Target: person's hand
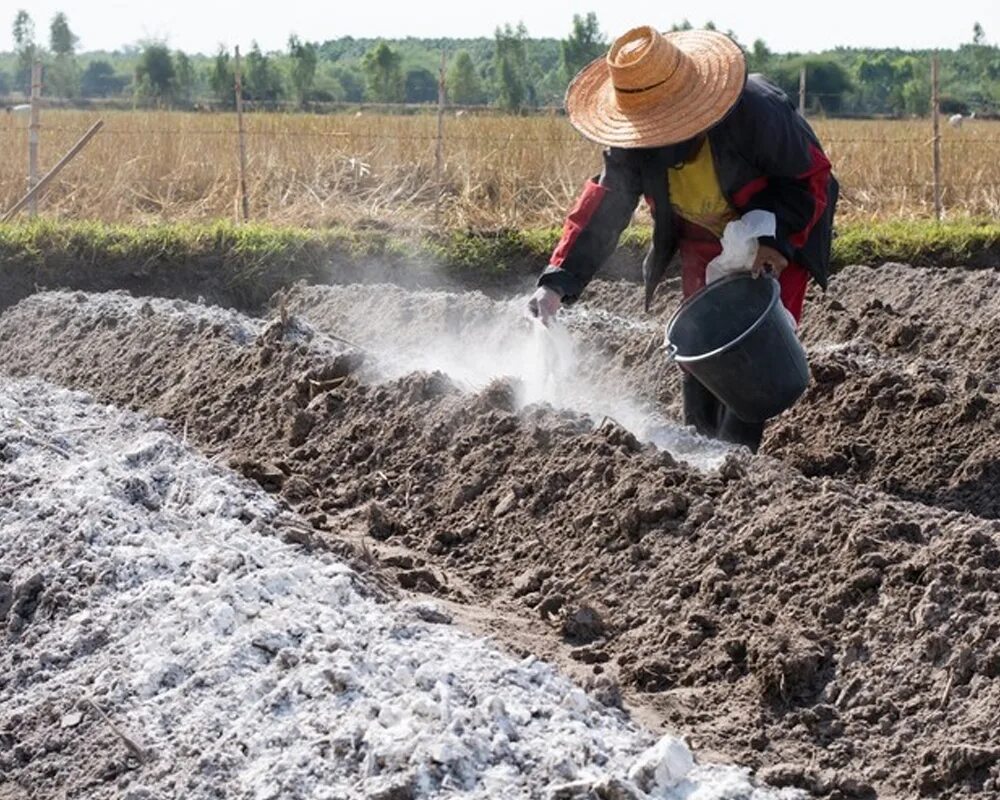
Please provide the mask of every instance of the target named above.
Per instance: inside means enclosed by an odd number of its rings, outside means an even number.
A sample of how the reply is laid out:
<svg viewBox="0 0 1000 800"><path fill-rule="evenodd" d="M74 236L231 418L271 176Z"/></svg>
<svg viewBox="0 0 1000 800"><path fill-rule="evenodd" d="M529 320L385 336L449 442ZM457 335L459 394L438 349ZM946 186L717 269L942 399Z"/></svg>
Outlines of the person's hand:
<svg viewBox="0 0 1000 800"><path fill-rule="evenodd" d="M552 288L543 286L538 288L528 301L528 312L530 316L539 319L546 327L556 314L561 304L561 295Z"/></svg>
<svg viewBox="0 0 1000 800"><path fill-rule="evenodd" d="M752 273L754 277L759 277L763 274L765 270L770 270L776 278L780 276L781 272L788 266L788 260L776 249L766 245L759 245L757 253L752 269Z"/></svg>

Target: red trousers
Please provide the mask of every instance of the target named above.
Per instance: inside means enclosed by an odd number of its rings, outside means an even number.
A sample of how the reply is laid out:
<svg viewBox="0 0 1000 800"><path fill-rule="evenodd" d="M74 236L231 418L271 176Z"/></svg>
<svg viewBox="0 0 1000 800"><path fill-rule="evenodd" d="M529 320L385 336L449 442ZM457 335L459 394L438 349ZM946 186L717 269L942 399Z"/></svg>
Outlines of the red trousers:
<svg viewBox="0 0 1000 800"><path fill-rule="evenodd" d="M721 253L721 244L717 236L707 229L682 220L679 247L682 265L682 290L685 298L702 288L705 284L707 263ZM779 277L782 303L794 317L796 322L800 322L809 276L808 271L799 264L789 263Z"/></svg>

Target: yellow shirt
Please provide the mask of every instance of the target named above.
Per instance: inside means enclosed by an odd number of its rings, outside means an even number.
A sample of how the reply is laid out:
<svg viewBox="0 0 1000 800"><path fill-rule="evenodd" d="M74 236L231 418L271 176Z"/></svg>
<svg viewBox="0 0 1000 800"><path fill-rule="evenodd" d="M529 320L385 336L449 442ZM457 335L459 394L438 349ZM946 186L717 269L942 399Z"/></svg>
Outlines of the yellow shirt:
<svg viewBox="0 0 1000 800"><path fill-rule="evenodd" d="M720 238L727 223L739 217L722 191L716 174L710 141L706 137L695 158L678 168L669 168L667 172L671 204L674 211L684 219L708 229Z"/></svg>

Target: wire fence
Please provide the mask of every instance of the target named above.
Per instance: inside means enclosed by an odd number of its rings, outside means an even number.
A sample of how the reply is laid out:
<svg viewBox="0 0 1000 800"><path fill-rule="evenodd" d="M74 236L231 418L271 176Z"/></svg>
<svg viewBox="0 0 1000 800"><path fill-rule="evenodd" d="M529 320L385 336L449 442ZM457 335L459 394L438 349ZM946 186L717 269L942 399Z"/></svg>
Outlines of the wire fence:
<svg viewBox="0 0 1000 800"><path fill-rule="evenodd" d="M246 135L265 138L292 137L339 139L360 138L375 140L397 140L399 136L393 133L335 131L257 130L247 129ZM141 136L188 136L233 138L234 132L227 129L208 130L182 127L164 128L134 127L105 130L104 136L132 137ZM915 145L930 146L933 137L833 137L823 139L824 147L848 144L903 145ZM565 135L547 136L516 135L517 142L540 142L571 145L577 145L580 140L578 136L569 133ZM486 135L471 134L467 135L450 135L446 137L448 142L472 142L485 140L503 142L510 141L515 134ZM1000 136L992 137L967 138L953 144L963 147L989 147L1000 144ZM437 141L438 137L434 134L409 133L405 138L414 141ZM45 130L53 133L68 134L79 133L78 129L62 126L46 126ZM996 130L1000 134L1000 125Z"/></svg>
<svg viewBox="0 0 1000 800"><path fill-rule="evenodd" d="M369 218L426 225L487 227L555 224L572 204L584 180L600 168L599 148L576 135L563 114L512 116L468 114L442 105L436 114L330 114L244 113L248 218L313 225ZM51 182L40 211L47 214L121 221L160 219L201 220L233 215L240 168L238 124L233 112L114 111L101 114L105 124L77 161ZM996 216L1000 211L1000 122L974 119L936 129L932 120L855 120L810 118L842 184L841 217L934 217L937 205L951 215ZM0 208L10 209L24 193L26 161L9 155L26 152L34 140L41 165L52 165L98 116L87 110L42 108L33 125L20 113L0 114L0 145L9 157L0 163ZM37 174L28 178L29 188L40 180Z"/></svg>

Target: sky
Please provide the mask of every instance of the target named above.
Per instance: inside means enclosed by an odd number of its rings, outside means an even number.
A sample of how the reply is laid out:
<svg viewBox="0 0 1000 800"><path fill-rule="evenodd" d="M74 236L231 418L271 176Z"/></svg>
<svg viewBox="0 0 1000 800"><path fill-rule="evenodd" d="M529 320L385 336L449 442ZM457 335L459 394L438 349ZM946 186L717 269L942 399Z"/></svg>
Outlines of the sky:
<svg viewBox="0 0 1000 800"><path fill-rule="evenodd" d="M220 44L248 46L255 39L264 50L284 49L290 33L314 42L350 35L356 37L488 37L499 24L523 21L531 37L563 37L569 32L573 13L595 12L603 30L612 37L636 25L653 24L665 29L686 18L698 27L711 19L720 30L732 29L741 41L748 44L761 37L774 52L815 51L839 46L921 48L952 48L971 40L973 24L978 21L984 28L988 43L1000 43L1000 0L952 0L936 12L915 10L916 5L868 0L841 0L835 3L772 3L730 0L682 0L675 2L640 0L587 0L583 2L515 0L493 3L398 0L332 0L285 0L279 3L185 0L149 4L116 0L33 0L23 5L35 21L37 40L47 44L49 22L56 11L66 12L72 30L80 37L79 51L117 49L144 39L165 40L171 48L194 52L213 53ZM11 26L19 2L3 5L10 20L0 20L0 52L13 49Z"/></svg>

